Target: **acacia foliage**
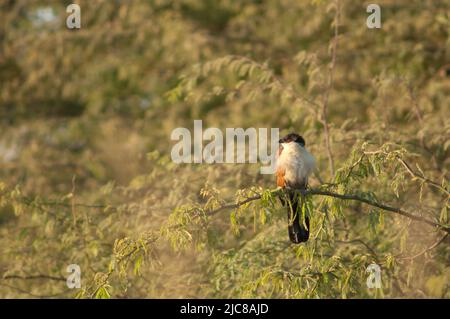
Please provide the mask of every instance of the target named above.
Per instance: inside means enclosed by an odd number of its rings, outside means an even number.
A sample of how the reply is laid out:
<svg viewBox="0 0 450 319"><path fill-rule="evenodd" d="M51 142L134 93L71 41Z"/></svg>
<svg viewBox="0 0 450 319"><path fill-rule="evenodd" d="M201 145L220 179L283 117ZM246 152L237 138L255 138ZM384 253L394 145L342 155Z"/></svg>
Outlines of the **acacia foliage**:
<svg viewBox="0 0 450 319"><path fill-rule="evenodd" d="M300 298L449 297L448 201L449 195L448 175L450 138L449 17L449 5L442 1L382 1L383 29L367 30L365 4L348 1L273 1L81 1L83 28L75 32L64 29L64 5L50 1L3 1L0 13L2 21L0 61L2 133L0 140L0 227L2 239L0 293L2 297L50 297L55 296L93 298L148 297L253 297ZM313 233L308 244L295 246L288 243L285 211L278 202L273 177L260 175L257 165L175 165L170 159L170 132L177 127L192 127L193 119L202 119L205 127L281 127L281 134L297 130L305 137L309 151L317 158L319 174L310 180L313 190L356 196L363 200L348 200L315 194L306 195ZM65 266L74 263L82 268L82 290L68 290L65 284ZM366 267L374 261L382 267L382 289L368 290ZM434 226L382 209L380 205L395 207L440 226ZM37 10L52 7L58 19L42 22Z"/></svg>

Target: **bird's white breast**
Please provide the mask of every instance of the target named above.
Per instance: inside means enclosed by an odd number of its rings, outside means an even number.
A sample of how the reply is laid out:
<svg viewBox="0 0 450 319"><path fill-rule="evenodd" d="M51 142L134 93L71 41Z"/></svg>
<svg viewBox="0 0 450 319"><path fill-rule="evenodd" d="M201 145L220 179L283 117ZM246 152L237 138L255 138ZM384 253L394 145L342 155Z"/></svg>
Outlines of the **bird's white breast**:
<svg viewBox="0 0 450 319"><path fill-rule="evenodd" d="M287 184L292 186L297 185L306 185L308 181L308 177L313 171L315 167L315 160L313 156L303 147L297 143L293 142L288 143L282 143L283 150L279 156L277 162L277 168L281 168L285 173L284 178Z"/></svg>

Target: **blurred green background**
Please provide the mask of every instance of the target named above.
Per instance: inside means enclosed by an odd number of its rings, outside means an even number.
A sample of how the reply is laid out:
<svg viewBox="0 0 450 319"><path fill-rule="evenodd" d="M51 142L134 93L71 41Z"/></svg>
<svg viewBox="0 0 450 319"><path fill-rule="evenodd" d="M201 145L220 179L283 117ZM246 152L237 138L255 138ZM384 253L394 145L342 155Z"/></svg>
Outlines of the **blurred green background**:
<svg viewBox="0 0 450 319"><path fill-rule="evenodd" d="M270 94L259 76L236 72L231 65L216 72L202 69L193 86L180 88L183 78L195 74L204 63L229 55L249 58L300 95L322 104L329 76L336 6L333 0L259 0L184 0L74 1L81 6L81 30L70 30L65 27L66 7L72 1L0 0L0 194L8 194L0 198L0 297L72 297L79 292L65 287L65 266L75 262L83 267L83 291L79 296L88 298L91 284L101 282L98 275L107 272L116 239L130 238L162 226L175 207L204 201L198 192L207 185L217 189L225 199L232 200L236 190L247 187L274 188L274 177L258 174L258 165L174 165L168 157L174 143L169 138L174 127L193 127L193 119L203 119L203 127L279 127L282 134L295 130L305 137L308 148L316 157L322 180L333 182L324 141L323 124L299 105L282 102L283 94ZM336 169L349 162L352 150L364 140L380 146L388 141L404 147L428 178L446 184L448 180L450 135L450 2L425 0L381 0L382 29L367 29L367 1L340 1L339 34L333 84L329 94L328 117ZM229 229L230 217L228 213L219 216L206 231L191 230L192 243L184 247L182 239L167 237L155 251L158 263L144 257L132 276L120 274L109 279L107 290L96 297L245 297L449 297L449 256L448 241L418 261L393 262L382 295L366 290L364 267L372 259L363 246L356 242L341 246L316 240L307 248L317 252L317 244L329 249L306 267L298 248L289 246L282 209L268 225L256 226L244 218L239 236ZM345 211L345 217L331 223L336 240L361 239L373 246L383 259L401 252L414 254L437 239L438 235L420 225L405 229L406 221L387 218L374 235L367 230L368 219L358 213L367 210L358 205ZM448 198L426 187L419 200L420 183L402 180L400 197L396 197L389 184L398 167L383 176L368 180L354 189L371 189L384 200L423 214L432 213L445 224ZM311 276L303 281L283 275L281 270L310 269L314 273L339 258L338 279ZM275 267L279 272L276 277L260 278ZM71 205L76 203L104 205L100 208ZM57 280L39 278L38 274L57 276ZM319 185L317 178L312 178L311 185Z"/></svg>

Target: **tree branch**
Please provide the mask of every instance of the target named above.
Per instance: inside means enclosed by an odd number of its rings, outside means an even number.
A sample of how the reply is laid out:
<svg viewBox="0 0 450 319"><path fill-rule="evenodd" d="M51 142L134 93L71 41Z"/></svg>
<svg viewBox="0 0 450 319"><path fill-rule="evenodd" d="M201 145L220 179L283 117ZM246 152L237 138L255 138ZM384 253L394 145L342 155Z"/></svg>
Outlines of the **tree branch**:
<svg viewBox="0 0 450 319"><path fill-rule="evenodd" d="M370 200L360 196L351 194L340 194L328 191L325 191L317 189L308 189L310 190L303 191L301 195L315 195L331 197L337 198L343 200L348 200L361 202L370 206L376 207L382 210L394 213L408 218L412 220L427 224L433 227L436 227L445 232L450 233L450 227L440 224L426 218L412 214L400 208L390 206ZM214 215L223 210L230 209L235 209L248 203L257 200L261 199L262 195L259 194L254 196L246 198L247 199L231 204L227 204L215 209L207 212L208 217ZM281 193L281 189L277 189L270 192L274 195Z"/></svg>
<svg viewBox="0 0 450 319"><path fill-rule="evenodd" d="M7 275L0 278L4 280L12 279L31 280L39 279L43 279L57 281L66 281L66 278L40 274L41 275L31 275L27 276L13 275Z"/></svg>

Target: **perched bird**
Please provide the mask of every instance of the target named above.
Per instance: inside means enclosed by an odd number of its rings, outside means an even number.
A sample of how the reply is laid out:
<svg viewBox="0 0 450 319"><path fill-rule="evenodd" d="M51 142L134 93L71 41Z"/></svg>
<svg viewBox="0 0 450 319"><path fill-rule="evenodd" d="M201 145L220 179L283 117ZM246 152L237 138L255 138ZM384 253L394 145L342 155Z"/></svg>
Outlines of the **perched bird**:
<svg viewBox="0 0 450 319"><path fill-rule="evenodd" d="M288 219L288 231L291 242L296 243L306 242L309 237L309 217L305 215L305 220L302 219L302 196L295 194L292 190L298 190L302 191L306 190L309 176L313 171L315 167L315 158L305 149L305 141L302 136L295 133L290 133L279 140L279 147L277 155L276 172L277 182L277 186L287 190L280 198L283 205L287 207Z"/></svg>

